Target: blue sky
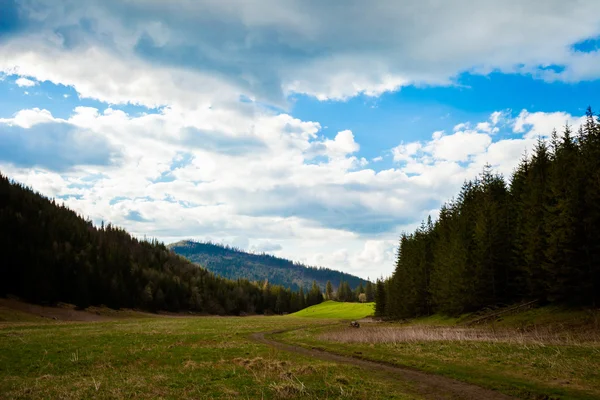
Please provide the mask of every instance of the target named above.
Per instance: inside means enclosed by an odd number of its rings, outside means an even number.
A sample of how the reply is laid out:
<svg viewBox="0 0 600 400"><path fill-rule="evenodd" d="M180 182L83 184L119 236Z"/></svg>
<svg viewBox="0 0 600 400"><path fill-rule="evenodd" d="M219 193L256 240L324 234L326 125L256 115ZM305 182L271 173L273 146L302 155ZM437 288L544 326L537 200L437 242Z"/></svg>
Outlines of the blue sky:
<svg viewBox="0 0 600 400"><path fill-rule="evenodd" d="M600 14L587 12L596 4L593 0L547 1L543 8L516 0L471 2L467 0L396 2L268 0L235 2L179 1L176 7L157 0L99 1L5 0L0 15L0 172L70 206L97 222L110 221L139 236L156 237L167 242L188 238L220 241L253 251L267 251L297 260L372 277L391 273L398 234L414 228L456 193L464 180L477 176L486 162L508 177L520 158L538 138L567 123L577 126L588 105L596 106L600 85Z"/></svg>

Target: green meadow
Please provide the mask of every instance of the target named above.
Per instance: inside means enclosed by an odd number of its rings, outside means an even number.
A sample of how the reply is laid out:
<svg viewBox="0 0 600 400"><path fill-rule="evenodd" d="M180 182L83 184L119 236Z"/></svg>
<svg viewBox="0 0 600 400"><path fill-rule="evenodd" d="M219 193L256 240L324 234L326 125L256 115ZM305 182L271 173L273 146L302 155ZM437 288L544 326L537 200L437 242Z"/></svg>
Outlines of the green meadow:
<svg viewBox="0 0 600 400"><path fill-rule="evenodd" d="M329 301L324 302L304 309L291 315L298 317L311 318L349 319L354 320L373 315L375 303L352 303Z"/></svg>
<svg viewBox="0 0 600 400"><path fill-rule="evenodd" d="M50 322L29 317L17 312L9 313L4 310L0 324L0 399L68 399L101 398L184 399L240 398L249 399L293 398L382 398L413 399L418 398L410 384L383 378L376 373L366 374L359 368L287 353L253 341L249 337L251 333L276 329L289 329L333 323L326 319L295 318L291 316L253 317L177 317L127 318L106 322Z"/></svg>
<svg viewBox="0 0 600 400"><path fill-rule="evenodd" d="M114 320L89 322L56 321L10 309L0 309L0 399L81 399L85 398L112 399L287 399L296 398L409 399L438 398L446 392L444 381L436 382L437 377L444 377L489 390L484 396L504 394L522 399L600 399L600 344L597 313L576 313L547 308L528 311L484 326L468 327L435 316L406 323L364 322L358 330L347 326L347 319L358 319L372 313L372 304L326 302L293 315L233 317L151 315L129 311L119 312L96 310L93 314ZM369 360L414 371L425 371L424 378L418 382L400 377L398 373L360 365L359 360ZM304 348L304 354L258 341L252 335L258 332L270 332L268 339ZM344 360L328 359L322 354L348 355Z"/></svg>

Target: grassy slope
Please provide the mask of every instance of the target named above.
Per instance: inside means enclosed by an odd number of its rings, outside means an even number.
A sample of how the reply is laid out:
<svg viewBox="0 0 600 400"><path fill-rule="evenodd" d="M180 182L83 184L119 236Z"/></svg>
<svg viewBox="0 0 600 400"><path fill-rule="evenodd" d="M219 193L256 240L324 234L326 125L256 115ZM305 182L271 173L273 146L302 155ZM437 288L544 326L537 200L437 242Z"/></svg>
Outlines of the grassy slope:
<svg viewBox="0 0 600 400"><path fill-rule="evenodd" d="M342 319L360 319L374 314L374 303L349 303L330 301L322 302L324 303L309 307L293 314L291 316L300 317L319 318Z"/></svg>
<svg viewBox="0 0 600 400"><path fill-rule="evenodd" d="M354 367L310 359L276 350L249 340L248 336L252 332L330 323L327 319L314 320L289 317L181 317L127 318L116 321L79 323L69 322L25 322L22 313L5 313L0 326L0 398L61 398L65 399L102 398L182 399L237 398L263 399L278 398L377 398L416 399L409 384L388 379L376 373L367 373ZM12 318L17 322L6 322Z"/></svg>
<svg viewBox="0 0 600 400"><path fill-rule="evenodd" d="M574 399L600 399L600 344L598 340L599 312L561 310L554 308L540 308L504 318L480 329L512 329L516 335L524 330L545 332L549 329L557 330L574 337L574 342L567 344L524 343L510 343L494 341L415 341L390 343L341 343L320 338L321 333L331 337L331 328L326 329L317 327L308 330L289 332L279 337L286 341L311 347L317 347L348 355L360 354L363 358L411 367L451 377L501 391L519 398ZM434 316L416 320L409 324L375 324L356 330L342 327L345 337L349 334L370 337L369 330L384 327L407 327L416 326L426 330L435 329L435 325L443 325L447 328L453 323L452 319Z"/></svg>

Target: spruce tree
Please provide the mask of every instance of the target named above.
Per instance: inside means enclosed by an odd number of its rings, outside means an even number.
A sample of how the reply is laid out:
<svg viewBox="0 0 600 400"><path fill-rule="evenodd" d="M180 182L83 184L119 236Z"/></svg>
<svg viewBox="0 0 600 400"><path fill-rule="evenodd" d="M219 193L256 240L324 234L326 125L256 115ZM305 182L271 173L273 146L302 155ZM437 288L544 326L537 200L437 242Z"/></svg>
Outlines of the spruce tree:
<svg viewBox="0 0 600 400"><path fill-rule="evenodd" d="M370 280L368 280L365 287L366 301L368 302L372 302L375 300L375 296L374 292L373 285Z"/></svg>
<svg viewBox="0 0 600 400"><path fill-rule="evenodd" d="M375 300L375 316L380 317L389 316L389 315L386 309L386 302L387 296L386 298L385 284L382 279L378 279L376 283Z"/></svg>
<svg viewBox="0 0 600 400"><path fill-rule="evenodd" d="M327 300L333 300L333 290L331 282L328 280L326 284L326 291L325 295Z"/></svg>

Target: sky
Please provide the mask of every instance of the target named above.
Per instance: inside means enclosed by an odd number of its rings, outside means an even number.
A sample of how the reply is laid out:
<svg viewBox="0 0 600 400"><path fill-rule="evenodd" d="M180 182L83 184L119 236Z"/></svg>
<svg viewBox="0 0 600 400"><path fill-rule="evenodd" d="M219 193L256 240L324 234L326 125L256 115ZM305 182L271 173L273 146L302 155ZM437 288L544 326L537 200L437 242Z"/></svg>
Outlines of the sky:
<svg viewBox="0 0 600 400"><path fill-rule="evenodd" d="M70 207L96 223L107 222L123 227L137 237L157 238L167 243L184 239L211 240L255 252L266 252L312 265L329 267L372 279L392 273L399 234L412 231L430 215L435 219L441 205L455 196L465 180L478 176L486 162L509 180L512 170L538 139L567 124L578 126L588 105L600 107L600 19L596 0L548 0L543 3L509 0L396 1L236 0L0 0L0 172Z"/></svg>

